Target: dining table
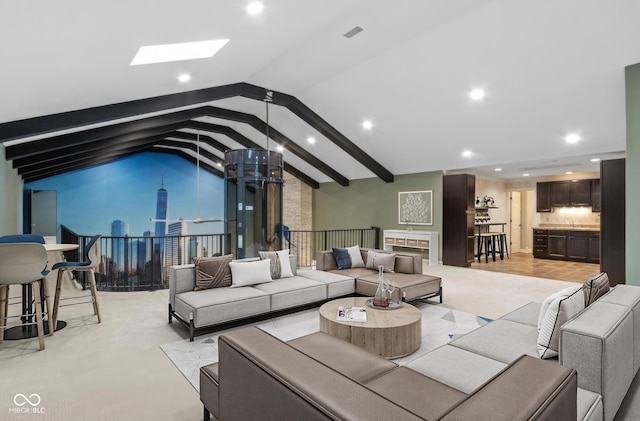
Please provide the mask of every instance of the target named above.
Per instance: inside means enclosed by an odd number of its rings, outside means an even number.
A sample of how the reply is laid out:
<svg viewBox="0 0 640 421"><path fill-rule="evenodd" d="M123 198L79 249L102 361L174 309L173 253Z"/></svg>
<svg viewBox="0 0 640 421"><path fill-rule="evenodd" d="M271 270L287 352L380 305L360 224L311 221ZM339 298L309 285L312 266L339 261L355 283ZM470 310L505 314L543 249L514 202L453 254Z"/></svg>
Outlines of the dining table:
<svg viewBox="0 0 640 421"><path fill-rule="evenodd" d="M34 316L22 317L23 325L6 328L4 336L4 340L17 340L31 338L39 336L34 324L23 324L26 323L32 323ZM33 297L32 284L22 284L22 314L33 314L33 308L34 302ZM77 250L80 245L69 243L45 243L43 245L47 253L59 252ZM64 321L58 320L54 329L54 332L64 328L68 324ZM44 288L40 288L41 292L41 303L42 307L41 311L44 311L45 302L44 297ZM44 323L44 334L48 336L49 332L48 323ZM47 314L47 318L52 315Z"/></svg>

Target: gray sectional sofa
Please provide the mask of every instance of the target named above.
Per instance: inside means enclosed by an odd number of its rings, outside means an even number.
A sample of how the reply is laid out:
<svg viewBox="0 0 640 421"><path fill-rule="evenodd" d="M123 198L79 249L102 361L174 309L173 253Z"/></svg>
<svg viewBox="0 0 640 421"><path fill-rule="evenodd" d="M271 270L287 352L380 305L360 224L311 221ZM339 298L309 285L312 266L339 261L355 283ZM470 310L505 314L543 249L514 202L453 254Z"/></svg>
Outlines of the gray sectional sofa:
<svg viewBox="0 0 640 421"><path fill-rule="evenodd" d="M170 268L168 321L177 320L189 327L190 340L193 341L195 330L311 304L357 293L362 295L373 296L377 285L377 270L361 268L338 271L333 253L329 252L318 252L321 259L320 267L327 270L312 270L296 271L296 256L290 256L290 261L294 276L275 280L267 283L237 288L226 287L195 291L196 281L196 270L194 264L174 266ZM402 296L412 299L439 295L442 303L442 291L440 278L422 274L422 256L414 253L398 253L396 257L396 273L384 275L396 277L398 286L394 294L398 298ZM361 249L365 259L368 249ZM388 253L381 250L371 250L380 253Z"/></svg>
<svg viewBox="0 0 640 421"><path fill-rule="evenodd" d="M277 402L293 402L309 419L394 419L387 414L398 414L396 419L497 419L613 420L640 366L640 288L619 284L560 327L558 358L540 361L536 344L538 336L537 326L541 303L530 303L492 322L415 359L401 367L320 332L284 344L253 327L220 336L219 362L201 369L201 399L205 406L205 416L211 413L219 419L280 419L288 414L289 407L273 404ZM563 383L571 376L561 369L577 371L577 387ZM260 384L260 390L268 390L265 401L252 392L253 384ZM331 391L320 385L325 381L332 385ZM272 353L285 356L286 363ZM522 355L529 356L523 364Z"/></svg>

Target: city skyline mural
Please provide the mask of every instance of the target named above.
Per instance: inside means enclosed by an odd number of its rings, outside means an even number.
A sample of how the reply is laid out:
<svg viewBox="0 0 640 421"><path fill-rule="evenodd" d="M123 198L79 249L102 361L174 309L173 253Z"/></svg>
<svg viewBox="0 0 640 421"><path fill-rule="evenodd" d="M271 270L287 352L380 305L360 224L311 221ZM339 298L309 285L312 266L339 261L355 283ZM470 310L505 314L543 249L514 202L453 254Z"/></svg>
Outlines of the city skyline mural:
<svg viewBox="0 0 640 421"><path fill-rule="evenodd" d="M25 190L55 190L57 194L57 204L58 224L62 224L78 234L88 236L98 234L110 237L115 221L117 226L127 225L127 236L141 236L152 231L156 235L165 235L156 232L181 218L187 220L216 218L224 218L224 180L200 167L200 184L198 193L196 165L180 157L169 154L146 152L110 163L25 184ZM187 223L188 234L211 234L224 232L223 222L211 222L199 224ZM166 224L157 223L159 189L166 189L161 195L166 201Z"/></svg>

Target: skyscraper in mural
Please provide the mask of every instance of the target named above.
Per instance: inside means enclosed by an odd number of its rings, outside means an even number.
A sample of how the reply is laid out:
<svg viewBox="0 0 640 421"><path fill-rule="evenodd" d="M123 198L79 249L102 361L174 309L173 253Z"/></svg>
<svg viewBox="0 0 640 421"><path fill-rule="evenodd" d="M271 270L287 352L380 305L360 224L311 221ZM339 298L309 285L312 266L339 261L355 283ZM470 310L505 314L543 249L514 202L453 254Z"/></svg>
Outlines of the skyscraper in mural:
<svg viewBox="0 0 640 421"><path fill-rule="evenodd" d="M168 195L167 191L164 187L164 180L162 177L161 188L157 191L156 214L155 231L155 235L160 236L166 235L166 221L167 217Z"/></svg>
<svg viewBox="0 0 640 421"><path fill-rule="evenodd" d="M121 220L113 220L111 226L111 236L115 237L112 242L111 247L111 254L113 261L113 269L114 279L111 280L113 285L119 285L120 280L123 275L125 276L128 271L128 242L124 237L129 236L129 224Z"/></svg>
<svg viewBox="0 0 640 421"><path fill-rule="evenodd" d="M168 204L168 193L164 186L164 179L162 176L161 187L157 192L156 213L155 232L155 236L162 237L166 235L166 224ZM152 267L156 270L152 271L158 276L164 278L161 269L165 246L165 240L162 238L156 238L154 242ZM162 279L158 279L158 281L162 281Z"/></svg>

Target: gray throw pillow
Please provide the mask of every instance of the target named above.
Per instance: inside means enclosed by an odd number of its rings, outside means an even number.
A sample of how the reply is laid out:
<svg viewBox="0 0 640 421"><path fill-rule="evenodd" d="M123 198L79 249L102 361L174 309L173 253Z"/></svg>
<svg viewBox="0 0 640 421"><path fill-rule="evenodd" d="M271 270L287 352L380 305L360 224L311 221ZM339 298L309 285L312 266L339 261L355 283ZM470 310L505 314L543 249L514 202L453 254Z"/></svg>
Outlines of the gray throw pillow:
<svg viewBox="0 0 640 421"><path fill-rule="evenodd" d="M585 307L587 307L609 291L610 287L609 279L607 273L603 272L588 280L584 283L582 287L584 295Z"/></svg>
<svg viewBox="0 0 640 421"><path fill-rule="evenodd" d="M193 257L193 263L195 264L196 276L196 285L194 289L196 291L221 287L226 287L231 285L231 273L229 265L233 258L233 255L229 254L230 255L211 257Z"/></svg>

